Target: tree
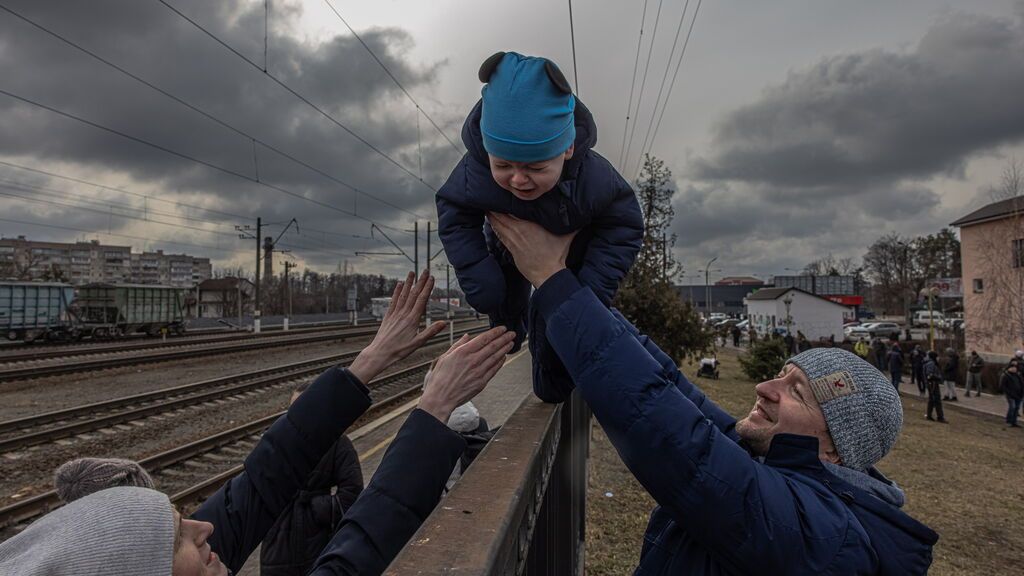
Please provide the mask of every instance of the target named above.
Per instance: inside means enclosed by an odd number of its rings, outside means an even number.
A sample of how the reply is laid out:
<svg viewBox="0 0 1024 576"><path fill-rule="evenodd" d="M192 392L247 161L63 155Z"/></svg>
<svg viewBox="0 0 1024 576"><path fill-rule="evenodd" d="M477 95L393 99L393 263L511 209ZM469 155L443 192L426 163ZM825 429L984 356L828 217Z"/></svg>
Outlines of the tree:
<svg viewBox="0 0 1024 576"><path fill-rule="evenodd" d="M765 338L752 344L748 353L741 355L739 359L744 373L754 381L761 382L775 378L783 367L788 356L784 341L780 338Z"/></svg>
<svg viewBox="0 0 1024 576"><path fill-rule="evenodd" d="M699 317L690 305L682 300L671 282L679 268L671 252L677 236L668 232L674 213L671 201L675 191L671 186L671 173L660 160L647 154L635 189L644 218L645 228L642 247L636 261L619 290L615 304L627 319L634 323L641 332L647 335L676 362L696 357L713 346L713 335L705 329Z"/></svg>
<svg viewBox="0 0 1024 576"><path fill-rule="evenodd" d="M874 287L874 306L880 306L886 314L905 311L911 299L916 299L911 282L914 275L914 260L913 239L895 233L890 233L876 240L869 248L863 259L865 269Z"/></svg>

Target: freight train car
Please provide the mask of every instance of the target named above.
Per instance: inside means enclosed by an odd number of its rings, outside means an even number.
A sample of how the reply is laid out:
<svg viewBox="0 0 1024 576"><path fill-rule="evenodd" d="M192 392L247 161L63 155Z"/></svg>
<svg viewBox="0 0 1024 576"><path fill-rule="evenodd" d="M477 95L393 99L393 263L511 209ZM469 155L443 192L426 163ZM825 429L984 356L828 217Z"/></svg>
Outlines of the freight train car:
<svg viewBox="0 0 1024 576"><path fill-rule="evenodd" d="M137 333L156 335L166 330L170 333L180 334L185 331L184 290L179 288L155 285L92 283L80 287L74 303L75 312L82 332L96 338L114 337Z"/></svg>
<svg viewBox="0 0 1024 576"><path fill-rule="evenodd" d="M77 331L73 317L70 313L70 305L74 297L74 289L70 284L55 282L36 282L2 281L0 285L0 333L10 340L23 340L29 342L40 340L63 340L77 337Z"/></svg>

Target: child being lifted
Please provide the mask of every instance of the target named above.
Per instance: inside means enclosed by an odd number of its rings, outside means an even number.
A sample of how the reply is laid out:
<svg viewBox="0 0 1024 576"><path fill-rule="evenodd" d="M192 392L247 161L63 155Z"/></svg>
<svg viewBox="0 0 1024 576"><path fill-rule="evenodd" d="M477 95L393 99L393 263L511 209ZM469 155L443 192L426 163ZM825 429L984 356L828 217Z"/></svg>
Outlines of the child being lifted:
<svg viewBox="0 0 1024 576"><path fill-rule="evenodd" d="M502 213L539 224L551 232L561 235L577 232L566 262L583 284L589 286L605 305L610 305L620 283L630 269L642 245L643 218L633 190L606 159L593 150L598 134L591 112L574 95L562 72L548 59L498 51L482 64L478 77L484 84L482 98L469 114L461 133L468 151L436 195L440 237L469 305L489 315L492 326L503 324L517 333L515 351L529 330L535 392L543 401L562 402L572 390L572 382L562 363L547 343L543 321L529 306L530 284L517 270L510 254L500 243L487 221L487 212Z"/></svg>

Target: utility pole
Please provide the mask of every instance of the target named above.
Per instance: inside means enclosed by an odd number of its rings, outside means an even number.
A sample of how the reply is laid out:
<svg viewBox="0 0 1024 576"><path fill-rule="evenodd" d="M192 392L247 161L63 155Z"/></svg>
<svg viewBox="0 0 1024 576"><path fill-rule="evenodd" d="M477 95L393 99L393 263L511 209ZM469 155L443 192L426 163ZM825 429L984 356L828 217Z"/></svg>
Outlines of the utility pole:
<svg viewBox="0 0 1024 576"><path fill-rule="evenodd" d="M718 259L717 256L708 261L705 270L705 285L706 307L707 318L710 318L711 308L710 292L709 283L709 273L710 265Z"/></svg>
<svg viewBox="0 0 1024 576"><path fill-rule="evenodd" d="M663 280L667 282L667 255L666 240L666 236L663 232L661 241L662 253L662 262Z"/></svg>
<svg viewBox="0 0 1024 576"><path fill-rule="evenodd" d="M240 231L239 238L244 239L256 239L256 262L255 285L255 297L254 308L253 333L260 333L260 314L261 292L261 269L262 225L262 221L260 217L256 218L255 235L252 234L252 227L248 225L235 226L236 231Z"/></svg>
<svg viewBox="0 0 1024 576"><path fill-rule="evenodd" d="M414 269L414 277L418 279L419 273L418 264L418 220L414 224L414 255L413 259Z"/></svg>
<svg viewBox="0 0 1024 576"><path fill-rule="evenodd" d="M284 281L287 297L287 313L283 321L283 329L288 331L289 321L292 311L292 293L289 275L290 269L296 265L285 259L282 263L284 267Z"/></svg>

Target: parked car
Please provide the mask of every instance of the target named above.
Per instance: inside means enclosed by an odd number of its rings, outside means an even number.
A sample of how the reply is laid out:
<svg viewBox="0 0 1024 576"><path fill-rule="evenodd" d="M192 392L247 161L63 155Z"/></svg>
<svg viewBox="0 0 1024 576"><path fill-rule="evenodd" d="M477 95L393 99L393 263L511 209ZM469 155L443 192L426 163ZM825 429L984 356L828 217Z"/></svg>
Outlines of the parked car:
<svg viewBox="0 0 1024 576"><path fill-rule="evenodd" d="M892 322L873 322L850 328L848 333L844 331L849 339L856 340L862 337L869 339L874 338L884 338L899 339L902 329L899 324Z"/></svg>
<svg viewBox="0 0 1024 576"><path fill-rule="evenodd" d="M912 317L912 326L917 327L926 327L932 324L941 327L945 323L946 319L945 315L941 311L917 310Z"/></svg>
<svg viewBox="0 0 1024 576"><path fill-rule="evenodd" d="M744 319L740 321L735 325L737 326L743 333L745 333L749 331L749 319Z"/></svg>

